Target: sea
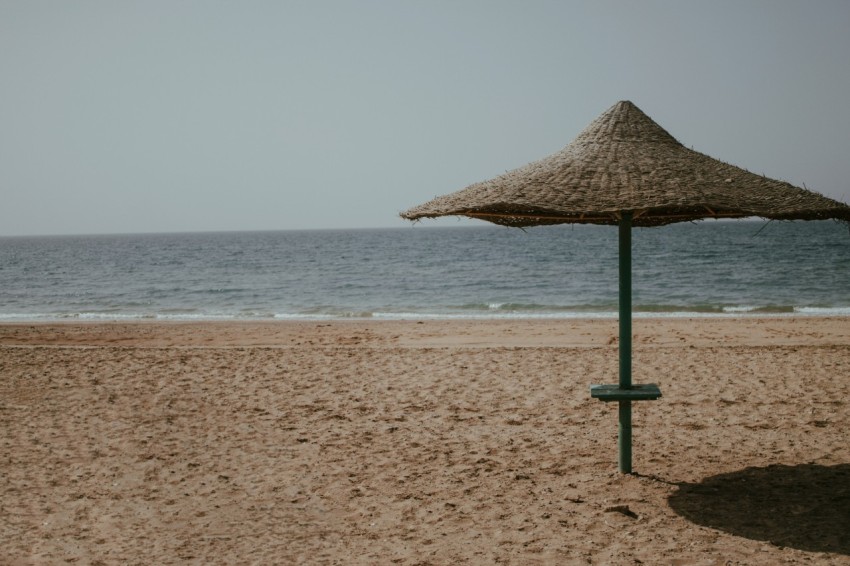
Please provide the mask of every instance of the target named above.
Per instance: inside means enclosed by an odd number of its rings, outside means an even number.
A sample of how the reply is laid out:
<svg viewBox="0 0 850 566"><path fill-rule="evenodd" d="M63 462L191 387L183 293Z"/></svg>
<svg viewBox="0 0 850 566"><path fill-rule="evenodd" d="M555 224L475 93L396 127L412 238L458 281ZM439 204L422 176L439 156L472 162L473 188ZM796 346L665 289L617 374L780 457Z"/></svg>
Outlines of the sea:
<svg viewBox="0 0 850 566"><path fill-rule="evenodd" d="M423 223L401 228L377 229L11 237L0 237L0 321L109 320L472 319L538 318L616 318L618 305L618 230L611 226L566 225L520 229L488 225L428 227ZM633 301L635 317L813 316L850 316L850 235L847 225L834 222L707 221L633 230Z"/></svg>

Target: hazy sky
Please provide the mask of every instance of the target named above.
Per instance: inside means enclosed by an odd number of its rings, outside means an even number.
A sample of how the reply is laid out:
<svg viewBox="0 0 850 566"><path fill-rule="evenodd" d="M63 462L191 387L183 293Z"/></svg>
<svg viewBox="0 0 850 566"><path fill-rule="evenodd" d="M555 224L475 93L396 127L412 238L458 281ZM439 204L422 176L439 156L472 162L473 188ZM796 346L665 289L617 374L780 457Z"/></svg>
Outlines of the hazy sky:
<svg viewBox="0 0 850 566"><path fill-rule="evenodd" d="M850 195L850 1L568 1L514 0L258 1L0 0L0 235L374 227L405 226L397 212L555 152L571 141L589 122L619 100L630 99L686 146L747 169L809 188L848 203Z"/></svg>

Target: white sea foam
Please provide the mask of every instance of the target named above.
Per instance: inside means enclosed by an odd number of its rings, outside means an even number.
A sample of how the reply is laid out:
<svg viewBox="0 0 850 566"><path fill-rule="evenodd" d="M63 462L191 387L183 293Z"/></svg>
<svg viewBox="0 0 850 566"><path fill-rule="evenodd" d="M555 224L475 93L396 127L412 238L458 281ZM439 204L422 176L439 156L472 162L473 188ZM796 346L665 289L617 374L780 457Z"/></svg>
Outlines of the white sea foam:
<svg viewBox="0 0 850 566"><path fill-rule="evenodd" d="M58 313L0 313L0 322L11 322L80 320L93 321L128 321L139 320L190 321L301 320L307 321L354 320L500 320L618 319L618 313L611 311L495 311L463 312L380 312L290 313L276 313L272 315L253 313L114 313L110 312ZM733 318L737 317L756 318L805 316L821 317L850 317L850 307L827 308L823 307L798 307L788 312L776 312L764 311L757 308L728 308L719 312L683 311L651 312L633 312L633 319L674 318Z"/></svg>
<svg viewBox="0 0 850 566"><path fill-rule="evenodd" d="M313 313L309 314L297 313L275 313L272 318L278 320L333 320L343 318L352 318L350 317L344 317L331 314L325 314Z"/></svg>
<svg viewBox="0 0 850 566"><path fill-rule="evenodd" d="M140 313L111 313L107 312L103 313L95 312L84 312L73 315L69 315L70 318L77 318L83 320L132 320L151 319L156 317L153 315L148 315Z"/></svg>
<svg viewBox="0 0 850 566"><path fill-rule="evenodd" d="M793 312L805 315L824 316L850 316L850 307L795 307Z"/></svg>
<svg viewBox="0 0 850 566"><path fill-rule="evenodd" d="M759 307L753 306L727 306L722 309L724 313L746 313L756 311L760 308Z"/></svg>

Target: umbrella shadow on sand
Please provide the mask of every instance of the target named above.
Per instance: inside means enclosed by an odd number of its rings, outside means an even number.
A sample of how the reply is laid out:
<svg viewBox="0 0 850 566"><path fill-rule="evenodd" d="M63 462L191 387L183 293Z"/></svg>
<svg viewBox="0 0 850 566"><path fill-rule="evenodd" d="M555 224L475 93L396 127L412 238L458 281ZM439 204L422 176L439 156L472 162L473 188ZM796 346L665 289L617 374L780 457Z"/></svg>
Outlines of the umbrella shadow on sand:
<svg viewBox="0 0 850 566"><path fill-rule="evenodd" d="M826 552L850 555L850 464L831 466L805 464L792 466L774 465L762 468L748 468L735 472L709 477L696 484L683 483L669 499L670 506L679 515L697 524L721 530L734 535L810 552Z"/></svg>

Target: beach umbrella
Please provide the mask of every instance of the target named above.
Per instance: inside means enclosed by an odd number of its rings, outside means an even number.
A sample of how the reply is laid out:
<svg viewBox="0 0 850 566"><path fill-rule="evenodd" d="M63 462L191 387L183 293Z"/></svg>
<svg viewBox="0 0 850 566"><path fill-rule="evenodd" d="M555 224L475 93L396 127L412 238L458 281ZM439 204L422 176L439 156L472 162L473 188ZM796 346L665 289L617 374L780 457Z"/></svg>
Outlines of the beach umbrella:
<svg viewBox="0 0 850 566"><path fill-rule="evenodd" d="M835 219L850 222L850 206L788 183L752 173L685 147L631 102L621 100L587 126L573 141L559 152L491 179L430 201L401 213L402 217L411 220L449 216L463 216L485 220L500 225L519 227L572 223L617 225L619 235L619 383L611 385L591 385L591 397L619 403L619 470L624 473L632 472L631 435L631 405L633 401L658 399L662 394L655 384L632 384L631 367L631 231L632 227L649 227L708 218L730 218L759 217L782 220L806 220Z"/></svg>

